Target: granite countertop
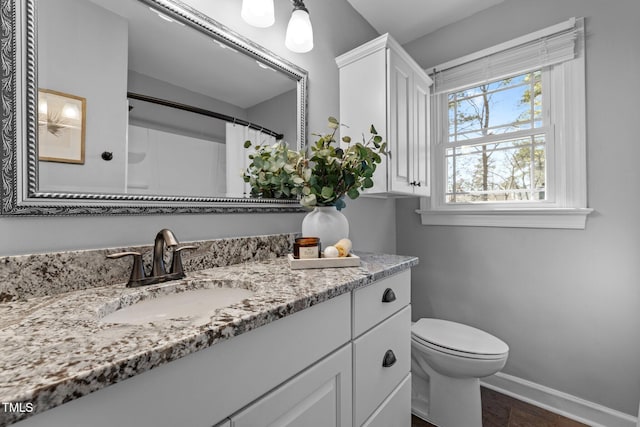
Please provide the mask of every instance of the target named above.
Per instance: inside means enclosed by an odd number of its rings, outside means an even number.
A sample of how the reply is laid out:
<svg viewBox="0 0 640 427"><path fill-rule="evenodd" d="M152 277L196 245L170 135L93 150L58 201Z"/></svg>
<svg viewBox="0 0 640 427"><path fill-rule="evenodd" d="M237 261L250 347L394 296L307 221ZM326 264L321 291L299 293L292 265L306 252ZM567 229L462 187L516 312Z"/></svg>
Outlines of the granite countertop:
<svg viewBox="0 0 640 427"><path fill-rule="evenodd" d="M127 288L121 284L0 303L0 366L0 402L31 404L34 412L25 414L0 410L0 426L8 425L25 417L54 407L186 355L269 323L416 265L418 260L413 256L358 254L362 259L361 267L300 270L290 270L286 258L248 262L187 273L186 279L138 288ZM165 293L177 287L185 289L222 285L230 281L255 292L253 296L238 303L218 310L206 319L170 319L144 325L106 324L99 319L111 311L157 293Z"/></svg>

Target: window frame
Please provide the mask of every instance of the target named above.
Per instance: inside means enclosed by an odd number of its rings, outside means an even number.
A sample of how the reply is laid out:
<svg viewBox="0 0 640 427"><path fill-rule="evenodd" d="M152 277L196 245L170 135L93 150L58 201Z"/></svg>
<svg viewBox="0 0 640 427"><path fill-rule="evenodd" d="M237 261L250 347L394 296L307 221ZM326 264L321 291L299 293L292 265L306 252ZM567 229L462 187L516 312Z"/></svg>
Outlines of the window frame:
<svg viewBox="0 0 640 427"><path fill-rule="evenodd" d="M542 68L543 96L545 120L550 120L544 125L549 127L546 158L547 178L546 186L547 198L543 201L485 202L467 203L446 203L447 168L445 157L448 139L448 94L459 90L455 88L431 96L432 110L431 178L432 188L430 197L421 198L419 211L423 225L449 225L474 226L585 229L586 216L594 210L587 207L586 146L586 111L584 41L584 20L573 18L562 25L575 24L577 35L575 42L575 55L573 59ZM489 54L506 50L527 40L534 40L542 34L556 31L557 25L471 55L473 61L481 60ZM495 81L508 76L495 75L486 80ZM484 83L480 81L462 87L471 87ZM456 61L462 63L466 57Z"/></svg>
<svg viewBox="0 0 640 427"><path fill-rule="evenodd" d="M554 138L550 115L550 108L548 98L543 89L542 104L542 113L544 126L510 132L491 135L464 141L450 142L449 127L440 126L441 131L438 137L440 141L449 141L434 147L435 154L440 158L444 158L444 162L438 162L437 166L441 167L442 171L436 174L445 180L443 184L444 200L450 194L447 190L448 185L447 158L447 150L466 146L498 143L531 137L535 135L543 134L545 138L545 190L546 196L544 201L527 201L523 200L499 202L457 202L453 203L444 201L438 205L443 208L448 207L455 209L464 205L474 206L478 205L495 207L506 206L535 206L542 205L549 206L547 203L553 200L554 196L553 182L555 182L555 174L550 171L548 159L553 157L554 149ZM434 95L434 101L442 111L448 110L449 96L454 93L463 91L469 88L479 87L475 84L467 87ZM540 80L544 89L549 83L548 74L541 69ZM493 80L487 83L494 83L508 78L539 71L534 70L529 72L519 73L513 76L508 76Z"/></svg>

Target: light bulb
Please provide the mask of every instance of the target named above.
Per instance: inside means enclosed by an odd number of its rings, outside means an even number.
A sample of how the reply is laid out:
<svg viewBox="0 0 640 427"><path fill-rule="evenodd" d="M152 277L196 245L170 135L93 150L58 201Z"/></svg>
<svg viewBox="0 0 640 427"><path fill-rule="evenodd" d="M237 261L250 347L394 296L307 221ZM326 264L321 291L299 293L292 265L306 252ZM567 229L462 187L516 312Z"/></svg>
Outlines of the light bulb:
<svg viewBox="0 0 640 427"><path fill-rule="evenodd" d="M38 103L38 110L39 114L47 115L48 111L48 105L46 100L44 99L40 99Z"/></svg>
<svg viewBox="0 0 640 427"><path fill-rule="evenodd" d="M244 21L253 26L263 28L273 25L275 21L274 10L274 4L273 0L243 0L242 4L241 15Z"/></svg>
<svg viewBox="0 0 640 427"><path fill-rule="evenodd" d="M77 106L66 102L62 109L61 113L63 117L71 119L76 119L76 120L80 118L80 114L79 110Z"/></svg>
<svg viewBox="0 0 640 427"><path fill-rule="evenodd" d="M293 52L304 53L313 49L313 32L308 12L302 9L294 9L287 27L285 42L286 47Z"/></svg>

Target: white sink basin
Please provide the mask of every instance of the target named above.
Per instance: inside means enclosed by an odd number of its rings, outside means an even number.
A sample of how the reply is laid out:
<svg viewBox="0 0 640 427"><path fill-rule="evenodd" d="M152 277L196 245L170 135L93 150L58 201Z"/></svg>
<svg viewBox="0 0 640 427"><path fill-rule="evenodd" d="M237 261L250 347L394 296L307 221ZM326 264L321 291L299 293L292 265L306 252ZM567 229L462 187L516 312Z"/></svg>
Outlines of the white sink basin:
<svg viewBox="0 0 640 427"><path fill-rule="evenodd" d="M109 323L139 325L174 319L181 319L194 321L198 323L206 322L216 310L225 307L235 304L254 295L253 291L238 287L208 287L200 289L192 289L181 291L175 286L176 292L157 295L153 294L146 296L147 298L129 305L124 302L125 307L117 309L101 318L101 323Z"/></svg>

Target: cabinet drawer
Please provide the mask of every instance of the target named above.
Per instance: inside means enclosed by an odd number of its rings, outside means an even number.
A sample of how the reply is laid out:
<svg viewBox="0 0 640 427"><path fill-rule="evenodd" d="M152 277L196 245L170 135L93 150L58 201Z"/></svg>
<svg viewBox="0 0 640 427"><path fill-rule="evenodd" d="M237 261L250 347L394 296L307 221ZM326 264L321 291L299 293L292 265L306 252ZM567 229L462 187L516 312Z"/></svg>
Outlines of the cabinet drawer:
<svg viewBox="0 0 640 427"><path fill-rule="evenodd" d="M362 427L411 427L411 376L409 373L402 382L380 406L374 413L365 423Z"/></svg>
<svg viewBox="0 0 640 427"><path fill-rule="evenodd" d="M369 286L363 288L357 289L354 293L353 311L354 315L353 328L353 338L357 337L383 320L392 315L410 303L410 295L411 291L410 282L410 269L403 272L381 280Z"/></svg>
<svg viewBox="0 0 640 427"><path fill-rule="evenodd" d="M354 410L355 426L360 426L385 399L410 371L410 305L399 312L370 331L354 341ZM395 359L393 363L385 357L391 351ZM389 366L383 366L386 358Z"/></svg>

